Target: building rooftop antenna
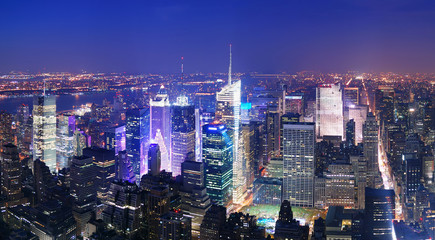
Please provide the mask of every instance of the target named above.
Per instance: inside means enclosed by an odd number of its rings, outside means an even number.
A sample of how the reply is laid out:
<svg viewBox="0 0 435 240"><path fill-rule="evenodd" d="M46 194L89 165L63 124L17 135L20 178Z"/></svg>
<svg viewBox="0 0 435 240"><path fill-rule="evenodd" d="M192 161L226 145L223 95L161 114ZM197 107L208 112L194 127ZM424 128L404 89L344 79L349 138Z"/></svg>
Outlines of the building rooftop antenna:
<svg viewBox="0 0 435 240"><path fill-rule="evenodd" d="M232 76L231 78L232 70L232 44L230 44L230 58L229 65L228 80L228 85L231 85L232 83Z"/></svg>
<svg viewBox="0 0 435 240"><path fill-rule="evenodd" d="M43 96L47 95L46 94L46 81L44 77L44 79L43 82L44 80L43 85Z"/></svg>
<svg viewBox="0 0 435 240"><path fill-rule="evenodd" d="M181 78L182 82L184 78L184 58L185 57L181 56Z"/></svg>

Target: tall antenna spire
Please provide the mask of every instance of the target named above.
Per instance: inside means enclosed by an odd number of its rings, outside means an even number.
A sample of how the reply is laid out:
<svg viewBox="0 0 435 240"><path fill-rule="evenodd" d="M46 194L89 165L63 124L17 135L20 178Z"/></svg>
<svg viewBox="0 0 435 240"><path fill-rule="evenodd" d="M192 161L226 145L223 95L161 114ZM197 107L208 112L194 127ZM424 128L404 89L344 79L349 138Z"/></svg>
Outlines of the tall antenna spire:
<svg viewBox="0 0 435 240"><path fill-rule="evenodd" d="M231 51L232 47L232 44L230 44L230 59L229 66L228 81L228 85L231 85L232 83L232 76L231 78L232 70L232 49Z"/></svg>
<svg viewBox="0 0 435 240"><path fill-rule="evenodd" d="M183 80L184 76L184 58L182 55L181 60L181 80Z"/></svg>
<svg viewBox="0 0 435 240"><path fill-rule="evenodd" d="M43 88L43 96L47 95L45 94L46 90L46 81L44 77Z"/></svg>

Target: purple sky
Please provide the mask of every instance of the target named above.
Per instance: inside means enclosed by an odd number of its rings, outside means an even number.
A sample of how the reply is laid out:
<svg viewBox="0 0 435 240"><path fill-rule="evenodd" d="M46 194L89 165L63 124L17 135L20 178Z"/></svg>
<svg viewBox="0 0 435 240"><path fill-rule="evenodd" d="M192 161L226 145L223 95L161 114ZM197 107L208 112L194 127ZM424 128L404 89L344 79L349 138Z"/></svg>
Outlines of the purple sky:
<svg viewBox="0 0 435 240"><path fill-rule="evenodd" d="M435 72L435 1L406 1L396 0L374 1L370 0L286 1L140 1L0 1L0 72L4 73L12 70L27 71L90 71L148 73L176 73L180 71L180 57L184 56L184 68L186 73L205 72L227 72L229 43L233 43L233 71L238 72L254 71L267 73L284 71L293 72L304 70L327 71L344 71L349 70L366 71Z"/></svg>

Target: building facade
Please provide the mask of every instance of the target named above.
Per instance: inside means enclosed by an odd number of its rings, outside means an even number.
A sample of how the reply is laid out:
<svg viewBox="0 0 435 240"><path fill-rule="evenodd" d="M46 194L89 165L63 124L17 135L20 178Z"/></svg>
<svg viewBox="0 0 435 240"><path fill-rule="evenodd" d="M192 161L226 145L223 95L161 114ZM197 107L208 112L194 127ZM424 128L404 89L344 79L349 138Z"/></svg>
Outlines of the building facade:
<svg viewBox="0 0 435 240"><path fill-rule="evenodd" d="M40 96L35 96L33 100L33 160L40 159L49 167L50 171L57 171L56 150L56 100L55 96L49 95L44 95Z"/></svg>
<svg viewBox="0 0 435 240"><path fill-rule="evenodd" d="M315 136L315 127L314 123L287 123L283 125L282 133L283 163L283 200L288 200L292 206L311 207L313 206L314 186L314 158Z"/></svg>

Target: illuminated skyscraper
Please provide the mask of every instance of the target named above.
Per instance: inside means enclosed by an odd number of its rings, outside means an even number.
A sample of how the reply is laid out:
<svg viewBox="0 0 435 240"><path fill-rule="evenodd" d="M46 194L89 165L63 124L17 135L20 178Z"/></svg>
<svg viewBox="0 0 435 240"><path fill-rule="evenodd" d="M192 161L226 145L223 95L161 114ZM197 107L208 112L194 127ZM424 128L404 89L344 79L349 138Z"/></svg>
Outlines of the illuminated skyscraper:
<svg viewBox="0 0 435 240"><path fill-rule="evenodd" d="M119 152L122 151L126 150L126 126L124 125L120 125L122 126L118 126L110 128L109 130L105 132L105 148L109 150L113 150L115 151L115 155L118 155ZM148 124L145 120L145 127L148 128Z"/></svg>
<svg viewBox="0 0 435 240"><path fill-rule="evenodd" d="M364 156L367 162L367 177L368 187L375 188L379 178L380 177L378 161L378 125L375 116L370 112L367 117L367 119L363 126L363 138Z"/></svg>
<svg viewBox="0 0 435 240"><path fill-rule="evenodd" d="M196 157L194 158L198 161L202 162L202 129L201 118L200 109L196 108L195 111L195 153Z"/></svg>
<svg viewBox="0 0 435 240"><path fill-rule="evenodd" d="M74 115L70 116L61 114L63 115L58 115L57 137L57 143L56 141L57 149L57 168L60 169L69 167L71 163L71 160L74 155L74 148L73 144L75 128L75 123L76 123Z"/></svg>
<svg viewBox="0 0 435 240"><path fill-rule="evenodd" d="M228 84L222 88L222 90L216 94L216 120L220 121L225 124L232 139L233 145L232 151L233 167L234 170L233 175L233 202L237 204L242 203L246 192L242 190L246 188L245 174L242 170L242 154L240 140L240 125L241 97L241 81L232 82L231 75L231 47L230 49L230 61L228 77Z"/></svg>
<svg viewBox="0 0 435 240"><path fill-rule="evenodd" d="M177 98L177 102L172 105L172 138L171 136L172 144L172 172L173 176L177 176L181 174L181 165L184 161L187 153L195 151L195 110L193 105L189 105L187 97L183 96Z"/></svg>
<svg viewBox="0 0 435 240"><path fill-rule="evenodd" d="M82 156L83 154L82 152L84 148L86 148L88 145L88 137L81 131L77 129L76 130L73 135L73 156Z"/></svg>
<svg viewBox="0 0 435 240"><path fill-rule="evenodd" d="M357 106L353 106L349 107L346 111L347 115L347 120L349 120L353 119L355 122L355 144L363 143L362 142L363 140L362 127L366 119L368 111L368 106L364 105L355 105Z"/></svg>
<svg viewBox="0 0 435 240"><path fill-rule="evenodd" d="M126 148L128 156L133 167L133 171L135 175L136 181L139 183L142 175L146 173L147 169L146 160L146 146L148 142L149 130L149 109L131 109L127 111L126 118Z"/></svg>
<svg viewBox="0 0 435 240"><path fill-rule="evenodd" d="M136 178L134 174L132 165L130 160L126 151L120 151L117 156L116 173L116 178L121 181L127 181L131 183L136 183Z"/></svg>
<svg viewBox="0 0 435 240"><path fill-rule="evenodd" d="M23 154L30 156L31 154L31 149L30 147L32 143L32 129L33 121L31 117L30 118L30 113L29 106L24 104L23 104L18 107L17 112L16 118L17 134L16 133L17 141L17 146L20 152Z"/></svg>
<svg viewBox="0 0 435 240"><path fill-rule="evenodd" d="M49 167L50 171L57 171L56 166L56 100L55 96L51 95L45 95L40 96L35 96L33 100L33 160L40 159Z"/></svg>
<svg viewBox="0 0 435 240"><path fill-rule="evenodd" d="M205 180L207 191L212 201L217 204L226 207L230 206L232 201L233 169L233 145L231 136L228 133L226 126L217 122L203 126L203 161L205 165Z"/></svg>
<svg viewBox="0 0 435 240"><path fill-rule="evenodd" d="M355 208L355 176L353 170L353 165L346 163L335 163L329 165L326 174L326 184L325 188L326 198L326 206L341 206L349 208Z"/></svg>
<svg viewBox="0 0 435 240"><path fill-rule="evenodd" d="M170 157L171 149L171 139L170 116L170 106L169 97L166 90L163 85L162 85L155 98L150 100L150 139L155 141L159 144L159 148L162 155L162 163L161 170L166 170L167 172L171 172L171 161Z"/></svg>
<svg viewBox="0 0 435 240"><path fill-rule="evenodd" d="M340 84L324 84L317 87L316 92L316 129L317 139L321 139L325 136L339 136L344 140L344 130L343 107L343 93Z"/></svg>
<svg viewBox="0 0 435 240"><path fill-rule="evenodd" d="M360 92L358 87L345 87L344 90L344 103L346 107L351 107L359 105L359 92Z"/></svg>
<svg viewBox="0 0 435 240"><path fill-rule="evenodd" d="M315 132L315 127L314 123L295 123L290 122L282 124L282 135L283 172L283 200L289 200L292 206L311 207L313 206L314 184L314 169L315 171L314 158Z"/></svg>

